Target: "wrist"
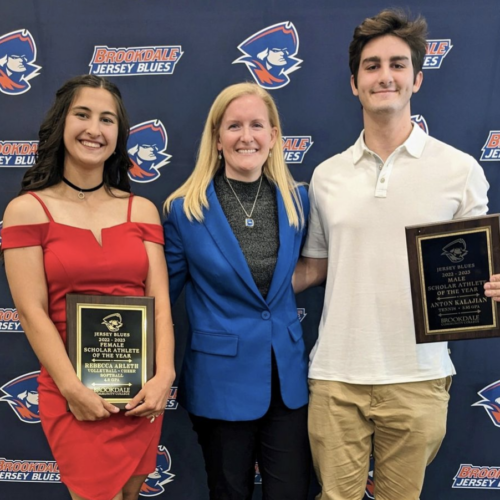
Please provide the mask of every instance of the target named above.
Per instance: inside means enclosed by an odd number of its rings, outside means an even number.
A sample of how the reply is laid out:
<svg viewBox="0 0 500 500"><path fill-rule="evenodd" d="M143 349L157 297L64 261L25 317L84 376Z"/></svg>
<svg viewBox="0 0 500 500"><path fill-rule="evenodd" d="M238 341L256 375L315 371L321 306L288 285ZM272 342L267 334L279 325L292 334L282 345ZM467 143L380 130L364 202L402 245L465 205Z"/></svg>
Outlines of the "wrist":
<svg viewBox="0 0 500 500"><path fill-rule="evenodd" d="M69 400L80 393L81 393L83 385L79 379L75 375L75 377L61 384L58 384L58 387L61 393L66 400Z"/></svg>
<svg viewBox="0 0 500 500"><path fill-rule="evenodd" d="M172 365L171 367L167 366L167 367L163 366L163 367L159 369L157 368L154 376L159 379L162 380L167 381L170 383L172 383L176 376L175 369Z"/></svg>

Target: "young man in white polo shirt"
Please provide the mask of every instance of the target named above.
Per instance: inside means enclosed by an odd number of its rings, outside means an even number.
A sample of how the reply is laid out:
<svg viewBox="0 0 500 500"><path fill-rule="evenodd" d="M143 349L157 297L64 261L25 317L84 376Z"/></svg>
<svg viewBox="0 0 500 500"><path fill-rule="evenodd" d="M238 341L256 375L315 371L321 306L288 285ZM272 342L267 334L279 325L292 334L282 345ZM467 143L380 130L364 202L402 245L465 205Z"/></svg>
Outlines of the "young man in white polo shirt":
<svg viewBox="0 0 500 500"><path fill-rule="evenodd" d="M482 169L472 157L427 135L411 121L410 98L422 85L427 25L422 17L412 21L399 11L386 10L357 27L349 50L352 92L359 98L363 109L364 129L354 146L318 165L310 184L311 212L308 236L294 280L296 292L326 280L325 299L318 340L311 353L309 427L315 469L322 487L321 500L361 500L364 495L371 451L375 458L375 497L379 500L418 500L422 488L425 470L436 454L445 435L449 385L454 369L445 343L416 344L413 320L405 234L405 226L483 215L487 212L487 183Z"/></svg>

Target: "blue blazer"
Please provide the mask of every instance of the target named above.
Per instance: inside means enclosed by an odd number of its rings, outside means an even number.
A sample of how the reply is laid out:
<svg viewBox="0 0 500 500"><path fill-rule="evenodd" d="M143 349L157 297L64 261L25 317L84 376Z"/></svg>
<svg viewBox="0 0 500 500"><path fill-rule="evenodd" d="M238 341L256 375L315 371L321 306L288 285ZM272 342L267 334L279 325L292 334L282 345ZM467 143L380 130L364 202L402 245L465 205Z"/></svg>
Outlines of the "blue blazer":
<svg viewBox="0 0 500 500"><path fill-rule="evenodd" d="M209 209L204 211L204 222L189 221L183 211L183 199L175 200L164 226L171 300L173 304L186 284L186 307L190 324L187 344L181 377L183 389L179 394L180 400L190 413L208 418L232 421L252 420L262 417L269 408L271 393L271 349L275 354L280 380L282 398L287 407L294 409L305 405L308 400L307 375L307 359L291 279L305 235L305 230L297 230L289 225L281 193L276 189L279 229L279 248L276 265L267 298L263 298L255 283L248 265L217 198L212 181L207 190ZM306 189L300 185L299 190L307 222L309 204Z"/></svg>

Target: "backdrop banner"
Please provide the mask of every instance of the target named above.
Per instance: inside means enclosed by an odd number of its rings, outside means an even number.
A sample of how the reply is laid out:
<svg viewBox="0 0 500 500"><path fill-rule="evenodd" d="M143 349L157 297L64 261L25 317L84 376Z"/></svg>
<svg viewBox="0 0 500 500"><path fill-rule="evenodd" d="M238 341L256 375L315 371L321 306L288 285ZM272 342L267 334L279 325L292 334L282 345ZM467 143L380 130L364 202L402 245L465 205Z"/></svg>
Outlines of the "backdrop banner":
<svg viewBox="0 0 500 500"><path fill-rule="evenodd" d="M430 28L422 89L412 99L412 120L429 134L470 154L481 163L490 184L490 213L500 213L500 9L499 0L406 0L358 0L354 2L335 0L182 0L1 0L0 31L0 221L8 202L18 194L23 174L36 158L38 128L61 83L74 76L89 73L108 77L121 89L131 122L129 153L134 166L130 173L133 193L151 199L160 211L167 196L183 183L193 169L203 125L214 98L226 85L253 80L273 94L283 122L285 157L296 180L308 182L316 165L353 144L362 130L362 114L358 98L351 95L348 48L355 25L386 7L399 6L426 17ZM453 378L447 433L439 454L427 470L421 500L496 500L500 486L500 408L499 338L450 342L449 347L458 374ZM2 270L0 280L0 498L7 500L69 500L67 490L60 482L59 472L42 431L38 413L37 375L40 366L25 337ZM172 388L164 421L156 468L144 484L140 496L174 500L208 500L208 493L201 451L185 410L177 404L177 380ZM325 290L321 286L298 295L298 312L308 350L315 344ZM176 371L180 374L188 326L182 296L173 309L176 334ZM365 499L374 499L373 462L370 468ZM283 47L282 60L274 66L269 48ZM261 480L257 463L254 499L261 499ZM317 482L312 481L310 500L318 492Z"/></svg>

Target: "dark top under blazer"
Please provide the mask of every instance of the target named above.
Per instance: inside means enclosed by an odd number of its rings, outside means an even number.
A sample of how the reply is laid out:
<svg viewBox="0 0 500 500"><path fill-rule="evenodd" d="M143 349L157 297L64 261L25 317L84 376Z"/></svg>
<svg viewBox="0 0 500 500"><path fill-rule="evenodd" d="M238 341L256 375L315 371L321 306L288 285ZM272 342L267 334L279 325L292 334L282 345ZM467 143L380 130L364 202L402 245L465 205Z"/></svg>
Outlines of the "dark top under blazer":
<svg viewBox="0 0 500 500"><path fill-rule="evenodd" d="M305 230L297 230L289 225L282 197L278 189L276 193L280 242L277 261L267 298L263 298L252 277L249 267L219 203L212 182L206 190L210 209L204 209L204 222L189 221L183 211L183 199L176 199L164 224L171 302L175 301L186 284L186 305L190 326L182 373L182 388L178 397L189 412L202 417L232 421L257 419L264 415L269 407L271 392L271 347L274 351L278 368L283 401L291 410L305 405L308 399L307 376L307 359L291 279L305 235ZM309 212L309 201L305 187L299 186L306 222Z"/></svg>

